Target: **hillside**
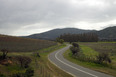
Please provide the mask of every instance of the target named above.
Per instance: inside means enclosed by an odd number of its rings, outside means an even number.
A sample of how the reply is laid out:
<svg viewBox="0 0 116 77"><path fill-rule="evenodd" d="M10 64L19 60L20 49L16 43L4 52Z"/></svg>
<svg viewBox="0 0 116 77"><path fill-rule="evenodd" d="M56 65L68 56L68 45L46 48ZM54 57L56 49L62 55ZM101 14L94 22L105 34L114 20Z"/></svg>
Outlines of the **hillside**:
<svg viewBox="0 0 116 77"><path fill-rule="evenodd" d="M116 26L112 27L109 27L99 31L97 31L97 33L100 38L116 38Z"/></svg>
<svg viewBox="0 0 116 77"><path fill-rule="evenodd" d="M94 33L98 34L99 38L114 38L112 39L116 38L116 33L115 35L116 31L116 26L112 27L109 27L99 31L91 30L85 30L74 28L70 28L56 29L52 30L42 33L35 34L28 36L24 36L27 38L41 39L52 40L53 40L62 34L68 33L73 34L77 34L91 32L96 32Z"/></svg>
<svg viewBox="0 0 116 77"><path fill-rule="evenodd" d="M84 30L73 28L65 28L61 29L56 29L48 31L43 33L30 35L31 36L27 36L28 38L41 39L53 40L62 34L68 33L73 34L77 34L90 32L92 30Z"/></svg>
<svg viewBox="0 0 116 77"><path fill-rule="evenodd" d="M58 68L54 65L48 60L48 54L63 47L65 47L65 45L64 44L60 45L62 44L56 44L55 42L43 40L34 39L26 38L14 37L12 36L0 35L0 48L1 52L2 51L1 53L0 51L0 77L49 77L47 76L52 77L66 77L64 76L68 77L72 77L72 76L66 73L60 69ZM4 54L3 51L3 50L1 50L2 49L6 49ZM7 54L6 50L10 51ZM33 52L28 52L28 51L32 51ZM3 56L5 55L6 55L7 56ZM51 70L52 68L52 72ZM10 53L11 52L13 53Z"/></svg>
<svg viewBox="0 0 116 77"><path fill-rule="evenodd" d="M55 42L43 40L35 39L25 38L17 37L2 35L0 35L0 51L2 49L6 49L12 52L18 52L31 51L40 50L38 49L46 48L53 45L57 45L56 44Z"/></svg>

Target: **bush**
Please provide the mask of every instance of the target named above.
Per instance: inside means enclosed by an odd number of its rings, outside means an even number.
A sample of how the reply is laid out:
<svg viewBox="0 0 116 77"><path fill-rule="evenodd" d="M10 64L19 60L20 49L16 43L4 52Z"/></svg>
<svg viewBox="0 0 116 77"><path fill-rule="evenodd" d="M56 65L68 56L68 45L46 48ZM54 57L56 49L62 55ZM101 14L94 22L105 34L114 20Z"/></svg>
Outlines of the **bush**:
<svg viewBox="0 0 116 77"><path fill-rule="evenodd" d="M79 48L75 47L72 46L70 49L73 55L78 54L78 52L81 50Z"/></svg>
<svg viewBox="0 0 116 77"><path fill-rule="evenodd" d="M64 43L64 40L59 38L56 38L56 41L62 44Z"/></svg>
<svg viewBox="0 0 116 77"><path fill-rule="evenodd" d="M26 71L24 73L22 72L15 73L9 76L12 77L30 77L34 76L34 70L31 68L30 68L26 69ZM0 77L1 77L1 76L0 75Z"/></svg>
<svg viewBox="0 0 116 77"><path fill-rule="evenodd" d="M9 50L3 49L1 50L2 54L2 59L6 59L8 51Z"/></svg>
<svg viewBox="0 0 116 77"><path fill-rule="evenodd" d="M108 53L107 53L101 52L103 53L98 53L100 54L96 57L97 59L97 63L101 64L101 63L105 62L106 63L111 63L111 60Z"/></svg>
<svg viewBox="0 0 116 77"><path fill-rule="evenodd" d="M0 73L0 77L6 77L4 74Z"/></svg>
<svg viewBox="0 0 116 77"><path fill-rule="evenodd" d="M32 60L28 57L24 56L17 56L16 58L18 62L22 68L26 68L29 67L29 63L30 64Z"/></svg>
<svg viewBox="0 0 116 77"><path fill-rule="evenodd" d="M34 56L41 57L39 53L40 52L33 52L33 54Z"/></svg>
<svg viewBox="0 0 116 77"><path fill-rule="evenodd" d="M25 77L25 73L18 73L20 72L10 75L10 77Z"/></svg>
<svg viewBox="0 0 116 77"><path fill-rule="evenodd" d="M25 76L28 77L34 76L34 70L32 68L28 68L25 73Z"/></svg>
<svg viewBox="0 0 116 77"><path fill-rule="evenodd" d="M73 46L79 48L79 45L76 43L72 43Z"/></svg>

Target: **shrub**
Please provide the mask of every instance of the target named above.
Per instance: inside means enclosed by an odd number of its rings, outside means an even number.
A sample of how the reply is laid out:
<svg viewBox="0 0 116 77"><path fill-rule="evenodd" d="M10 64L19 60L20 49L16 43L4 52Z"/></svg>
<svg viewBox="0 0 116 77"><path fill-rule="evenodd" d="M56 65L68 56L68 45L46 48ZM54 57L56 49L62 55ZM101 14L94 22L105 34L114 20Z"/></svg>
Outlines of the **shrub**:
<svg viewBox="0 0 116 77"><path fill-rule="evenodd" d="M101 63L100 64L104 62L108 63L106 62L111 63L111 60L108 53L102 52L103 53L98 53L100 54L96 57L97 59L97 63Z"/></svg>
<svg viewBox="0 0 116 77"><path fill-rule="evenodd" d="M25 73L23 73L17 72L19 73L15 73L11 75L9 76L11 77L25 77Z"/></svg>
<svg viewBox="0 0 116 77"><path fill-rule="evenodd" d="M64 43L64 40L59 38L56 38L56 41L62 44Z"/></svg>
<svg viewBox="0 0 116 77"><path fill-rule="evenodd" d="M6 77L4 74L0 73L0 77Z"/></svg>
<svg viewBox="0 0 116 77"><path fill-rule="evenodd" d="M25 73L25 76L28 77L34 76L34 70L32 68L28 68Z"/></svg>
<svg viewBox="0 0 116 77"><path fill-rule="evenodd" d="M31 68L27 68L25 72L24 73L22 72L15 73L10 75L10 77L30 77L34 76L34 70ZM0 77L1 77L1 76L0 75Z"/></svg>
<svg viewBox="0 0 116 77"><path fill-rule="evenodd" d="M9 50L3 49L0 51L4 54L2 54L2 59L6 59L6 58L8 51Z"/></svg>
<svg viewBox="0 0 116 77"><path fill-rule="evenodd" d="M39 53L40 52L33 52L33 54L34 56L41 57Z"/></svg>
<svg viewBox="0 0 116 77"><path fill-rule="evenodd" d="M76 43L72 43L73 46L79 48L79 45Z"/></svg>
<svg viewBox="0 0 116 77"><path fill-rule="evenodd" d="M73 55L78 54L78 52L81 50L79 48L75 47L72 46L70 49Z"/></svg>
<svg viewBox="0 0 116 77"><path fill-rule="evenodd" d="M23 56L17 56L16 58L18 62L22 68L26 68L29 67L30 62L31 64L31 59L29 57Z"/></svg>

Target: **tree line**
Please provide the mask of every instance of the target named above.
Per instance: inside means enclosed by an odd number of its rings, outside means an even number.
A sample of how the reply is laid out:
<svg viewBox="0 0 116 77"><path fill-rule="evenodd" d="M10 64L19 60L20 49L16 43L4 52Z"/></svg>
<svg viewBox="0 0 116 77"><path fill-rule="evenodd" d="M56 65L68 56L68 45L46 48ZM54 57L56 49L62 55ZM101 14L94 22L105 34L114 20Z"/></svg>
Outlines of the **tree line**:
<svg viewBox="0 0 116 77"><path fill-rule="evenodd" d="M64 34L59 36L59 37L57 38L62 39L66 42L71 42L69 43L74 42L97 42L98 40L98 35L94 33L90 33L76 34L71 34L67 33L69 34Z"/></svg>

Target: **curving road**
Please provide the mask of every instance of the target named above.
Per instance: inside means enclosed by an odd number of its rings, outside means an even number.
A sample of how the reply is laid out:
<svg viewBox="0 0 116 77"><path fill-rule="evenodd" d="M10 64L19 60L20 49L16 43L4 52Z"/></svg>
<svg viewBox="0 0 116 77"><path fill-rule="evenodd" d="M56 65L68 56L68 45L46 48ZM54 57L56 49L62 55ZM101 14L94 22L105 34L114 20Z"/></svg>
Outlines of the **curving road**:
<svg viewBox="0 0 116 77"><path fill-rule="evenodd" d="M61 69L70 74L74 76L75 77L114 77L109 75L106 74L91 70L87 68L85 68L81 66L75 64L65 59L64 58L62 54L68 49L69 49L70 45L68 45L68 46L58 50L50 54L49 55L48 57L51 62Z"/></svg>

